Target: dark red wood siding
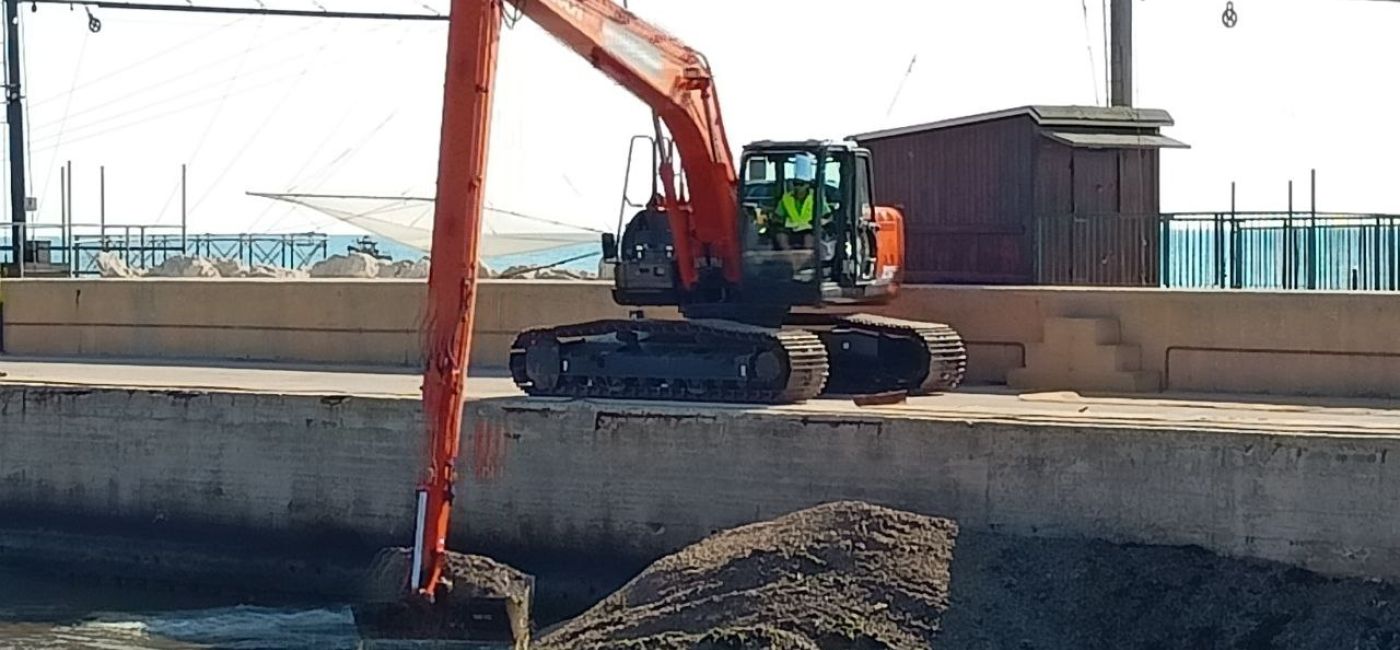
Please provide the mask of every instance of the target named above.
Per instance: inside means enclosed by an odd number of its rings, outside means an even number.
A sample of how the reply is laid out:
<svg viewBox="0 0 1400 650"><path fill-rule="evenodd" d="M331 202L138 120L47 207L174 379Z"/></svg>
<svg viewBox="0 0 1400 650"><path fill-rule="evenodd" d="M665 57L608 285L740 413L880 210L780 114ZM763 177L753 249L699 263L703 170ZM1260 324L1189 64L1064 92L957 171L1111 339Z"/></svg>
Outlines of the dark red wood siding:
<svg viewBox="0 0 1400 650"><path fill-rule="evenodd" d="M876 198L881 203L902 206L906 225L906 281L913 283L952 282L1025 283L1033 281L1033 251L1027 239L1033 202L1036 127L1029 117L1016 117L863 142L871 150L875 169Z"/></svg>
<svg viewBox="0 0 1400 650"><path fill-rule="evenodd" d="M1158 150L1074 148L1046 137L1030 116L1013 117L860 141L873 152L877 202L902 207L906 224L906 282L914 283L1055 284L1095 284L1154 287L1158 280L1159 234L1157 220L1159 201Z"/></svg>

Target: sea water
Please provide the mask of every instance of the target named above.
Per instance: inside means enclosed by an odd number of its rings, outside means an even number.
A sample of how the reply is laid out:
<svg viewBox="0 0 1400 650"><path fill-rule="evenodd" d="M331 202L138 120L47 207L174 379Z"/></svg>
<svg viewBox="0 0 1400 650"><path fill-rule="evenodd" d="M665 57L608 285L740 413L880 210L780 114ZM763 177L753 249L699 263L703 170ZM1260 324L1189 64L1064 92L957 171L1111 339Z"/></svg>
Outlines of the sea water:
<svg viewBox="0 0 1400 650"><path fill-rule="evenodd" d="M105 585L92 585L45 578L0 568L0 648L47 650L172 650L216 648L231 650L275 649L355 649L358 643L349 604L324 601L306 601L251 605L247 599Z"/></svg>

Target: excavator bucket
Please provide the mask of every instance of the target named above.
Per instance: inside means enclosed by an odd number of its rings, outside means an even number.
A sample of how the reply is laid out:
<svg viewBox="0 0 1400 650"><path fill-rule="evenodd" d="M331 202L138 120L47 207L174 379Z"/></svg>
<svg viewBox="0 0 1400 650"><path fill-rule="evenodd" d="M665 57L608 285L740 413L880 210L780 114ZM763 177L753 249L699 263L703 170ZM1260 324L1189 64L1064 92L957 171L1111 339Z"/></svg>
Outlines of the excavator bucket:
<svg viewBox="0 0 1400 650"><path fill-rule="evenodd" d="M530 613L534 590L533 577L485 557L447 552L444 580L431 602L408 589L412 551L407 548L389 548L378 554L366 578L362 600L351 608L363 650L387 650L401 648L457 648L469 650L527 650L530 643Z"/></svg>

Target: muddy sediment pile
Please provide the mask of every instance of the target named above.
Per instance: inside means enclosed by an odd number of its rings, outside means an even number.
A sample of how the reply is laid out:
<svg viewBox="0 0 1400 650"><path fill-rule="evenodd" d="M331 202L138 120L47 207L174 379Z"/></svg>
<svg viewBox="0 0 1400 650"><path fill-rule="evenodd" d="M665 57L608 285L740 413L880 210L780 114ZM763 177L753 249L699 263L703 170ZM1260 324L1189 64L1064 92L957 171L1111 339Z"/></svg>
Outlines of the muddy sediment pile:
<svg viewBox="0 0 1400 650"><path fill-rule="evenodd" d="M973 649L1057 650L1080 649L1305 649L1400 650L1400 589L1376 581L1330 579L1288 565L1226 558L1198 548L1115 544L1080 540L1056 540L959 531L953 522L856 503L835 503L724 532L658 561L618 591L577 618L547 633L536 646L542 650L701 650L747 648L780 650Z"/></svg>
<svg viewBox="0 0 1400 650"><path fill-rule="evenodd" d="M965 531L959 538L952 565L951 602L935 649L1006 648L1053 650L1076 648L1106 648L1135 650L1400 650L1400 588L1380 581L1329 578L1286 564L1227 558L1197 547L1173 547L1017 537Z"/></svg>
<svg viewBox="0 0 1400 650"><path fill-rule="evenodd" d="M659 561L595 607L540 640L540 650L727 648L815 649L820 648L931 648L948 602L949 569L957 528L953 522L849 501L825 505L721 533Z"/></svg>
<svg viewBox="0 0 1400 650"><path fill-rule="evenodd" d="M443 576L448 583L437 591L436 602L429 604L405 597L407 579L411 573L412 550L401 547L381 550L366 577L361 600L353 609L357 632L365 639L430 640L457 639L492 643L491 647L527 648L530 637L530 609L533 584L529 576L509 566L486 557L447 551Z"/></svg>

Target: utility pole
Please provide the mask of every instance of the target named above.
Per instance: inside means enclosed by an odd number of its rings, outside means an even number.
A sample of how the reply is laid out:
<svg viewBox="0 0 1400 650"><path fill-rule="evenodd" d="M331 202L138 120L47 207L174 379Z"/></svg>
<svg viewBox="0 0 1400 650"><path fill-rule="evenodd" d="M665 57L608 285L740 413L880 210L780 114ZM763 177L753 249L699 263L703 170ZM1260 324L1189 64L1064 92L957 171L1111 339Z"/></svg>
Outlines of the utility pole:
<svg viewBox="0 0 1400 650"><path fill-rule="evenodd" d="M1111 59L1110 106L1132 107L1133 77L1133 35L1132 0L1112 0L1111 11Z"/></svg>
<svg viewBox="0 0 1400 650"><path fill-rule="evenodd" d="M27 212L23 117L21 78L21 48L19 38L19 0L4 0L6 55L6 80L5 93L8 128L10 177L10 196L13 258L16 276L23 277L23 263L26 233Z"/></svg>

